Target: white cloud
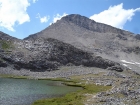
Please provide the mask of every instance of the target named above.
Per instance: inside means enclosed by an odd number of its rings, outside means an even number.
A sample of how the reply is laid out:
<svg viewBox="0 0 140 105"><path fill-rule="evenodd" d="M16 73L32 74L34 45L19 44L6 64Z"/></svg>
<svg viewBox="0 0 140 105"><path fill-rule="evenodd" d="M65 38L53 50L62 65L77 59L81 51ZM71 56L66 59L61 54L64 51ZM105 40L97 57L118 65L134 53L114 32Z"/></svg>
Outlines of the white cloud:
<svg viewBox="0 0 140 105"><path fill-rule="evenodd" d="M43 16L45 17L40 18L41 23L45 23L48 22L49 18L50 17Z"/></svg>
<svg viewBox="0 0 140 105"><path fill-rule="evenodd" d="M35 3L39 0L33 0L33 3Z"/></svg>
<svg viewBox="0 0 140 105"><path fill-rule="evenodd" d="M63 17L69 14L63 13L63 15L57 14L55 15L53 19L53 23L57 22L57 20L59 20Z"/></svg>
<svg viewBox="0 0 140 105"><path fill-rule="evenodd" d="M47 16L41 17L39 13L38 13L36 18L39 18L41 23L45 23L49 21L48 20L50 19L50 16Z"/></svg>
<svg viewBox="0 0 140 105"><path fill-rule="evenodd" d="M120 28L121 28L121 30L127 21L131 21L133 16L135 15L135 12L140 11L140 8L132 9L124 9L123 7L123 3L121 3L121 4L113 6L110 6L108 10L105 10L101 12L99 14L95 14L89 18L92 19L98 22L104 23L115 27Z"/></svg>
<svg viewBox="0 0 140 105"><path fill-rule="evenodd" d="M30 20L30 18L26 11L28 6L30 6L30 2L29 4L28 0L0 0L0 27L3 27L11 31L15 31L14 28L13 28L16 23L21 25L22 24L25 22L29 22Z"/></svg>

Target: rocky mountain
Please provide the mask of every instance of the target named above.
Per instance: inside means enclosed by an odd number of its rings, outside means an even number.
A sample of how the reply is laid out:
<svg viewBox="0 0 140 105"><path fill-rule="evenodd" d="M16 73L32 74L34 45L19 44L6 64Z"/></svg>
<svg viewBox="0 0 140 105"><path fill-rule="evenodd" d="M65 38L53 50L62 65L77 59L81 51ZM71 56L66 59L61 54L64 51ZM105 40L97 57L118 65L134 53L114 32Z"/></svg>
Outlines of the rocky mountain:
<svg viewBox="0 0 140 105"><path fill-rule="evenodd" d="M140 46L140 36L127 31L123 30L104 24L96 22L95 21L83 16L75 14L74 14L63 17L63 18L42 31L32 35L31 35L23 40L31 40L31 41L36 39L53 38L66 43L70 44L79 49L81 49L88 52L93 53L98 56L100 56L106 59L108 59L112 61L117 62L125 66L138 72L140 72Z"/></svg>
<svg viewBox="0 0 140 105"><path fill-rule="evenodd" d="M105 24L95 22L86 17L75 14L73 14L62 18L62 19L51 25L47 28L35 34L31 35L23 40L16 39L0 31L0 67L10 67L14 69L19 70L23 68L33 71L38 71L55 70L62 66L68 66L73 65L77 66L82 65L88 67L95 67L112 70L123 71L125 65L129 68L139 72L140 60L140 43L139 36L127 31L122 30Z"/></svg>
<svg viewBox="0 0 140 105"><path fill-rule="evenodd" d="M44 71L48 70L47 71L59 69L60 66L69 66L73 65L77 66L82 65L88 67L96 67L113 70L119 71L123 71L122 67L118 63L110 61L111 60L103 59L102 57L96 56L95 57L93 53L89 53L74 47L74 46L71 45L51 38L46 38L48 39L37 39L33 41L27 41L21 40L22 41L16 40L18 41L11 42L4 40L2 40L1 44L0 61L0 65L1 67L5 67L9 66L14 69L19 70L22 68L27 69L33 71L40 71L40 72ZM4 43L5 45L2 44Z"/></svg>

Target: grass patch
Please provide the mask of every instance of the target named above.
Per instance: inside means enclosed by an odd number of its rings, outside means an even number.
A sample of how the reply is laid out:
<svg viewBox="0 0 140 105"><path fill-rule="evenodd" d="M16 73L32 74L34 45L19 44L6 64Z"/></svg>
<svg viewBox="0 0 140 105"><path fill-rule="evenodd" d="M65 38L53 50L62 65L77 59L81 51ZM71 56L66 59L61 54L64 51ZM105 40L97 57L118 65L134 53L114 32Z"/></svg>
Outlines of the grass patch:
<svg viewBox="0 0 140 105"><path fill-rule="evenodd" d="M4 78L8 78L19 79L28 79L30 77L25 76L21 76L8 74L0 74L0 77Z"/></svg>
<svg viewBox="0 0 140 105"><path fill-rule="evenodd" d="M49 99L36 101L33 105L83 105L81 100L83 99L83 96L80 95L76 92L68 94L63 97Z"/></svg>
<svg viewBox="0 0 140 105"><path fill-rule="evenodd" d="M14 47L12 42L8 41L0 40L0 47L5 51L8 53L8 52L12 52L9 50L14 48Z"/></svg>
<svg viewBox="0 0 140 105"><path fill-rule="evenodd" d="M81 84L76 82L79 80L66 80L62 78L58 78L60 79L52 79L54 80L63 81L65 85L72 86L84 87L83 88L83 90L79 90L79 91L67 94L65 96L56 98L47 99L39 100L33 103L33 105L83 105L83 104L86 99L85 95L83 95L87 93L91 94L95 94L102 91L107 91L105 90L111 89L111 86L104 86L92 84L87 84L83 83Z"/></svg>
<svg viewBox="0 0 140 105"><path fill-rule="evenodd" d="M6 41L2 41L2 39L0 42L2 49L9 49L10 47L10 42Z"/></svg>

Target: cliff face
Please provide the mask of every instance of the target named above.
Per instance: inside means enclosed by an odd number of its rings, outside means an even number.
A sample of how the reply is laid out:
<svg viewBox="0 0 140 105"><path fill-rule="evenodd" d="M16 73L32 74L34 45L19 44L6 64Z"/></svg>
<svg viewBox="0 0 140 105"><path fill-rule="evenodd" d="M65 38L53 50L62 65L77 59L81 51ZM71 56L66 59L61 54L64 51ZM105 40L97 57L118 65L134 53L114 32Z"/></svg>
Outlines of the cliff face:
<svg viewBox="0 0 140 105"><path fill-rule="evenodd" d="M140 50L139 46L140 46L139 36L129 32L119 29L115 28L111 26L100 23L98 23L83 16L73 14L65 17L38 33L31 35L23 40L19 40L1 32L0 35L1 36L0 41L0 66L3 67L9 66L15 69L19 70L22 68L29 69L33 71L42 71L59 69L60 66L69 65L74 65L78 66L81 65L91 67L96 67L113 70L121 71L124 69L119 64L124 65L130 68L134 68L138 72L140 57Z"/></svg>

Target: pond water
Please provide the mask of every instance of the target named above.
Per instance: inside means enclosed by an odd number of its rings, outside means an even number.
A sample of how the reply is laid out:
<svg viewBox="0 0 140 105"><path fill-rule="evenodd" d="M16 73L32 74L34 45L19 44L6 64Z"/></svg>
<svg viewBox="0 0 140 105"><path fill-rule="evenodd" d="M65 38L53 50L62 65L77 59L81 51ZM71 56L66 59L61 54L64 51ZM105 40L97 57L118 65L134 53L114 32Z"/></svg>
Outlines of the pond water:
<svg viewBox="0 0 140 105"><path fill-rule="evenodd" d="M46 98L55 97L63 95L70 92L76 91L82 89L79 87L74 87L62 85L61 82L57 81L44 80L40 80L24 79L18 79L4 78L0 78L0 105L29 105L35 101L36 100Z"/></svg>

